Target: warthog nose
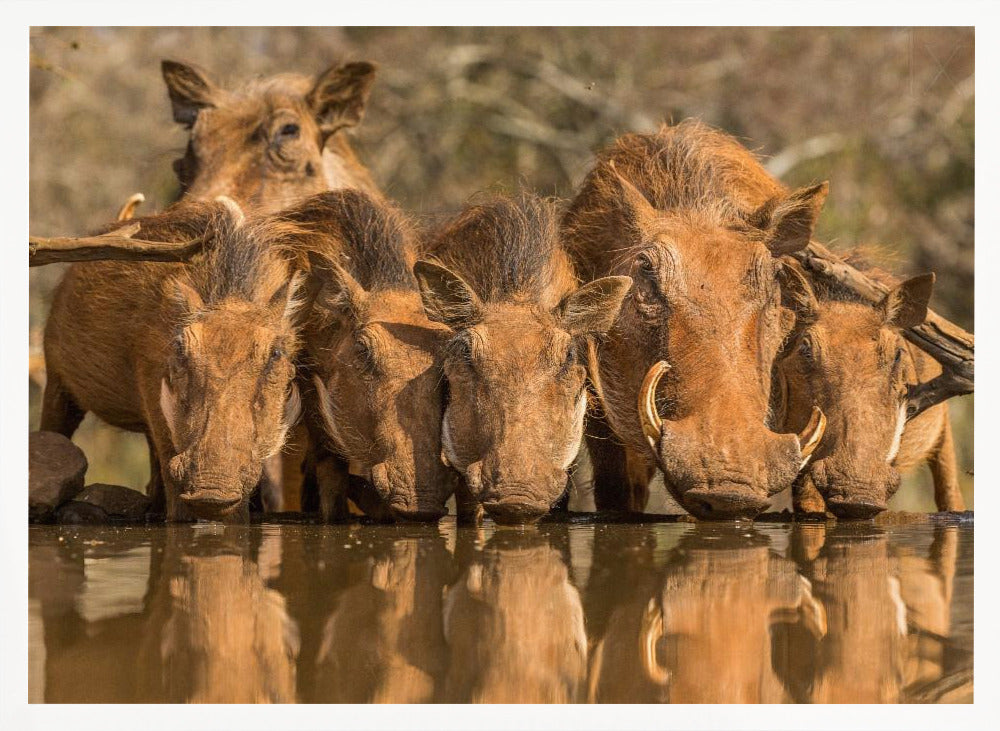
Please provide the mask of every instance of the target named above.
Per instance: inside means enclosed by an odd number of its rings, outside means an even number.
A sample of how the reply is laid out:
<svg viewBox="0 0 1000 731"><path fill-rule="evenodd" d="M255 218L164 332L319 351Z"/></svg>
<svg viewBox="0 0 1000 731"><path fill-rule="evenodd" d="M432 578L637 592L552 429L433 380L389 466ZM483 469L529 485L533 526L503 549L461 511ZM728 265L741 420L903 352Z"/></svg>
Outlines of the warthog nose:
<svg viewBox="0 0 1000 731"><path fill-rule="evenodd" d="M873 500L857 500L829 499L826 506L838 519L849 520L861 520L870 519L886 509L886 505Z"/></svg>
<svg viewBox="0 0 1000 731"><path fill-rule="evenodd" d="M694 488L684 493L683 498L684 505L692 514L701 519L712 520L730 520L742 518L754 518L769 506L769 500L746 486L726 486Z"/></svg>
<svg viewBox="0 0 1000 731"><path fill-rule="evenodd" d="M489 516L499 525L520 525L535 522L548 512L547 507L517 502L489 502L482 505Z"/></svg>

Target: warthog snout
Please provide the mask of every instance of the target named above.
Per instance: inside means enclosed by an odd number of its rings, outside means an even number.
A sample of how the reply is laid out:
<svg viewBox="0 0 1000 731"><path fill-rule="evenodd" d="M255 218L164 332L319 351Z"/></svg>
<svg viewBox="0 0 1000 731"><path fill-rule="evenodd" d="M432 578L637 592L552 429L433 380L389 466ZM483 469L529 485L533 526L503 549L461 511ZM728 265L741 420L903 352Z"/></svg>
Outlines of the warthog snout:
<svg viewBox="0 0 1000 731"><path fill-rule="evenodd" d="M876 468L866 465L866 472L862 475L853 474L827 458L816 462L811 466L809 474L818 490L825 496L827 507L837 518L847 520L856 519L861 520L870 519L887 509L887 501L898 489L900 481L900 473L888 465Z"/></svg>
<svg viewBox="0 0 1000 731"><path fill-rule="evenodd" d="M640 389L638 406L642 430L664 472L665 484L672 494L696 517L707 519L753 518L769 506L769 497L789 486L808 461L819 444L826 427L826 418L820 409L814 408L809 422L800 434L776 434L763 425L741 422L738 407L729 407L731 413L703 413L677 421L663 421L656 407L656 388L670 366L661 360L649 369Z"/></svg>
<svg viewBox="0 0 1000 731"><path fill-rule="evenodd" d="M467 485L475 498L481 503L487 514L499 524L516 524L533 523L546 514L566 489L566 473L561 470L535 469L529 478L522 464L516 475L511 471L519 466L509 462L493 467L484 465L482 460L469 465L466 472ZM536 476L534 472L549 474Z"/></svg>
<svg viewBox="0 0 1000 731"><path fill-rule="evenodd" d="M196 461L189 452L185 452L170 459L169 468L172 476L183 488L178 496L181 502L199 518L217 519L231 514L244 505L253 489L260 482L261 468L238 470L235 475L218 471L199 470L195 467Z"/></svg>
<svg viewBox="0 0 1000 731"><path fill-rule="evenodd" d="M388 507L394 517L400 520L418 521L422 522L438 520L447 513L435 491L418 490L415 470L389 461L376 463L371 469L370 480L376 491Z"/></svg>

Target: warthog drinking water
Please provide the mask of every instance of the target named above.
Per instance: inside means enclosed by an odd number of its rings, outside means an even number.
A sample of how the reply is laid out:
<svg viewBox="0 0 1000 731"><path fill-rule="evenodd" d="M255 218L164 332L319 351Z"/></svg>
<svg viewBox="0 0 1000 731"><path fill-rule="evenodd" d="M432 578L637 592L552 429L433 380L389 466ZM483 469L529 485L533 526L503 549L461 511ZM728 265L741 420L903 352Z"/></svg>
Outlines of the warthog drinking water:
<svg viewBox="0 0 1000 731"><path fill-rule="evenodd" d="M318 195L281 215L309 232L302 245L309 253L314 306L303 332L304 350L302 362L310 376L304 390L322 513L328 518L345 516L349 469L368 480L378 495L374 501L352 494L367 512L405 519L437 519L446 512L445 503L454 490L456 474L441 462L441 419L444 393L438 357L451 332L443 325L427 319L412 269L417 257L415 235L400 211L357 190L342 190Z"/></svg>
<svg viewBox="0 0 1000 731"><path fill-rule="evenodd" d="M415 268L428 318L447 325L455 333L446 346L443 365L449 394L442 427L443 458L463 474L469 494L498 522L530 522L545 514L567 489L567 471L579 450L586 407L584 354L588 337L606 332L612 325L631 280L626 277L607 277L578 288L569 259L558 243L554 205L526 194L516 199L502 198L470 207L442 229L432 246L437 261L419 261Z"/></svg>
<svg viewBox="0 0 1000 731"><path fill-rule="evenodd" d="M791 485L822 432L823 420L818 410L802 435L776 433L769 407L774 359L795 318L790 310L782 308L779 284L780 256L806 247L828 188L825 184L790 192L767 174L754 156L729 136L690 121L652 133L625 135L600 156L562 222L566 242L585 278L614 274L632 275L633 284L619 317L591 366L610 430L595 422L589 445L594 466L597 507L643 509L655 456L669 491L689 512L704 518L754 517L768 505L768 497Z"/></svg>
<svg viewBox="0 0 1000 731"><path fill-rule="evenodd" d="M343 132L361 122L376 69L371 63L357 62L334 66L314 79L298 74L281 74L255 81L238 90L226 90L213 83L206 73L196 67L166 60L161 65L176 121L191 131L185 155L173 164L185 197L209 200L224 194L247 206L272 213L311 195L328 189L357 188L377 192L367 170L357 160Z"/></svg>
<svg viewBox="0 0 1000 731"><path fill-rule="evenodd" d="M840 518L868 518L885 509L888 501L899 487L900 472L928 460L932 471L937 506L941 510L965 510L958 484L955 453L947 402L931 408L907 423L907 386L939 376L942 368L934 359L904 339L900 330L918 325L925 320L934 277L926 274L901 282L882 272L867 271L868 276L892 288L879 305L868 304L842 288L817 282L814 289L806 285L798 289L796 333L779 365L779 395L784 403L786 427L799 429L808 420L810 407L817 403L827 416L828 427L808 468L795 480L794 497L796 509L813 513L828 509Z"/></svg>
<svg viewBox="0 0 1000 731"><path fill-rule="evenodd" d="M194 516L225 519L246 517L248 494L259 484L264 460L281 449L288 424L297 419L298 397L292 383L298 339L293 323L295 282L280 245L297 233L292 225L268 220L246 221L231 200L224 203L182 203L158 216L138 220L143 236L157 241L181 241L202 236L206 241L203 255L187 264L100 262L76 264L68 270L55 294L43 341L49 376L42 403L41 428L71 436L88 410L113 426L146 434L149 443L152 477L149 490L155 508L173 521Z"/></svg>

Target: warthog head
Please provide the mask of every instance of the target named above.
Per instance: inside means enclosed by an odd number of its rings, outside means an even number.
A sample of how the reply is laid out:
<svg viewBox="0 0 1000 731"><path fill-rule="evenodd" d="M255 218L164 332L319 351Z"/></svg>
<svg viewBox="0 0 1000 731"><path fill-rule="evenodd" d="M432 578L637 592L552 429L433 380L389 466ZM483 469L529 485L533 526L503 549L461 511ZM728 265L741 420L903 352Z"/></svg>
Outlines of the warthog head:
<svg viewBox="0 0 1000 731"><path fill-rule="evenodd" d="M192 263L182 275L167 281L167 296L175 298L178 326L169 347L159 404L177 454L169 463L170 474L182 488L180 499L199 517L219 518L244 509L248 497L260 480L264 460L281 449L288 427L297 419L299 398L292 382L297 341L293 321L296 283L280 250L280 242L291 238L293 227L267 220L246 222L231 200L210 223L204 259Z"/></svg>
<svg viewBox="0 0 1000 731"><path fill-rule="evenodd" d="M369 63L350 63L330 68L316 79L294 74L282 74L256 81L235 92L218 87L201 69L173 61L163 61L162 70L172 104L174 120L191 130L186 154L173 164L185 195L203 200L224 194L265 211L277 211L307 196L330 188L351 187L374 188L364 168L358 163L341 132L360 123L376 69Z"/></svg>
<svg viewBox="0 0 1000 731"><path fill-rule="evenodd" d="M315 232L309 245L313 287L318 293L305 337L322 421L336 452L367 478L395 517L414 520L437 519L446 513L445 502L454 490L456 474L441 462L440 422L443 409L443 389L438 356L449 334L447 328L426 318L412 269L416 257L410 226L397 210L358 191L343 190L319 195L286 215Z"/></svg>
<svg viewBox="0 0 1000 731"><path fill-rule="evenodd" d="M779 368L781 396L785 402L786 427L803 428L814 404L821 407L829 423L806 473L826 500L828 508L840 518L868 518L885 509L887 502L899 487L900 473L892 466L899 451L906 420L907 386L919 381L908 346L899 331L924 322L935 275L929 274L911 278L894 287L877 306L859 302L857 298L819 291L819 299L807 286L797 304L799 325Z"/></svg>
<svg viewBox="0 0 1000 731"><path fill-rule="evenodd" d="M630 281L627 277L606 277L576 289L568 262L557 241L552 205L526 196L517 200L503 199L470 208L446 229L436 250L439 262L419 261L415 269L428 318L447 325L454 332L445 349L443 367L449 391L442 427L443 458L463 474L471 494L497 522L530 522L545 514L567 489L567 471L579 450L586 407L584 355L587 337L604 333L613 324Z"/></svg>
<svg viewBox="0 0 1000 731"><path fill-rule="evenodd" d="M768 497L790 486L822 431L822 415L817 413L805 435L776 433L769 408L774 360L795 319L791 310L783 307L779 277L782 255L805 248L828 189L825 183L789 193L770 178L747 151L730 138L691 122L653 135L630 135L619 141L591 173L564 221L567 236L576 241L602 274L629 274L634 282L612 332L599 350L596 380L609 421L618 436L634 449L652 449L669 491L688 511L701 518L753 517L768 505Z"/></svg>

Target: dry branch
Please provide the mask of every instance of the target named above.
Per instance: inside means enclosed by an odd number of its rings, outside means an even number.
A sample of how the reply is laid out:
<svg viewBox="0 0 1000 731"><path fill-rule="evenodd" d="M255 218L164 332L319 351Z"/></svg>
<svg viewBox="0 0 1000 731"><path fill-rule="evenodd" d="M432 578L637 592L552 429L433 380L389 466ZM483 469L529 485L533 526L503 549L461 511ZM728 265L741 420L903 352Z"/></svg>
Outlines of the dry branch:
<svg viewBox="0 0 1000 731"><path fill-rule="evenodd" d="M930 381L909 387L907 418L912 419L927 409L954 396L969 394L974 391L974 336L929 309L925 323L903 331L904 337L939 362L944 373ZM881 301L888 290L845 262L821 244L812 241L806 249L793 255L814 276L828 279L850 289L867 302L875 304Z"/></svg>
<svg viewBox="0 0 1000 731"><path fill-rule="evenodd" d="M171 262L184 261L201 250L204 242L199 238L184 242L157 242L131 238L140 230L140 225L136 223L99 236L72 238L53 238L29 237L29 266L33 267L55 263L105 260L160 262Z"/></svg>

